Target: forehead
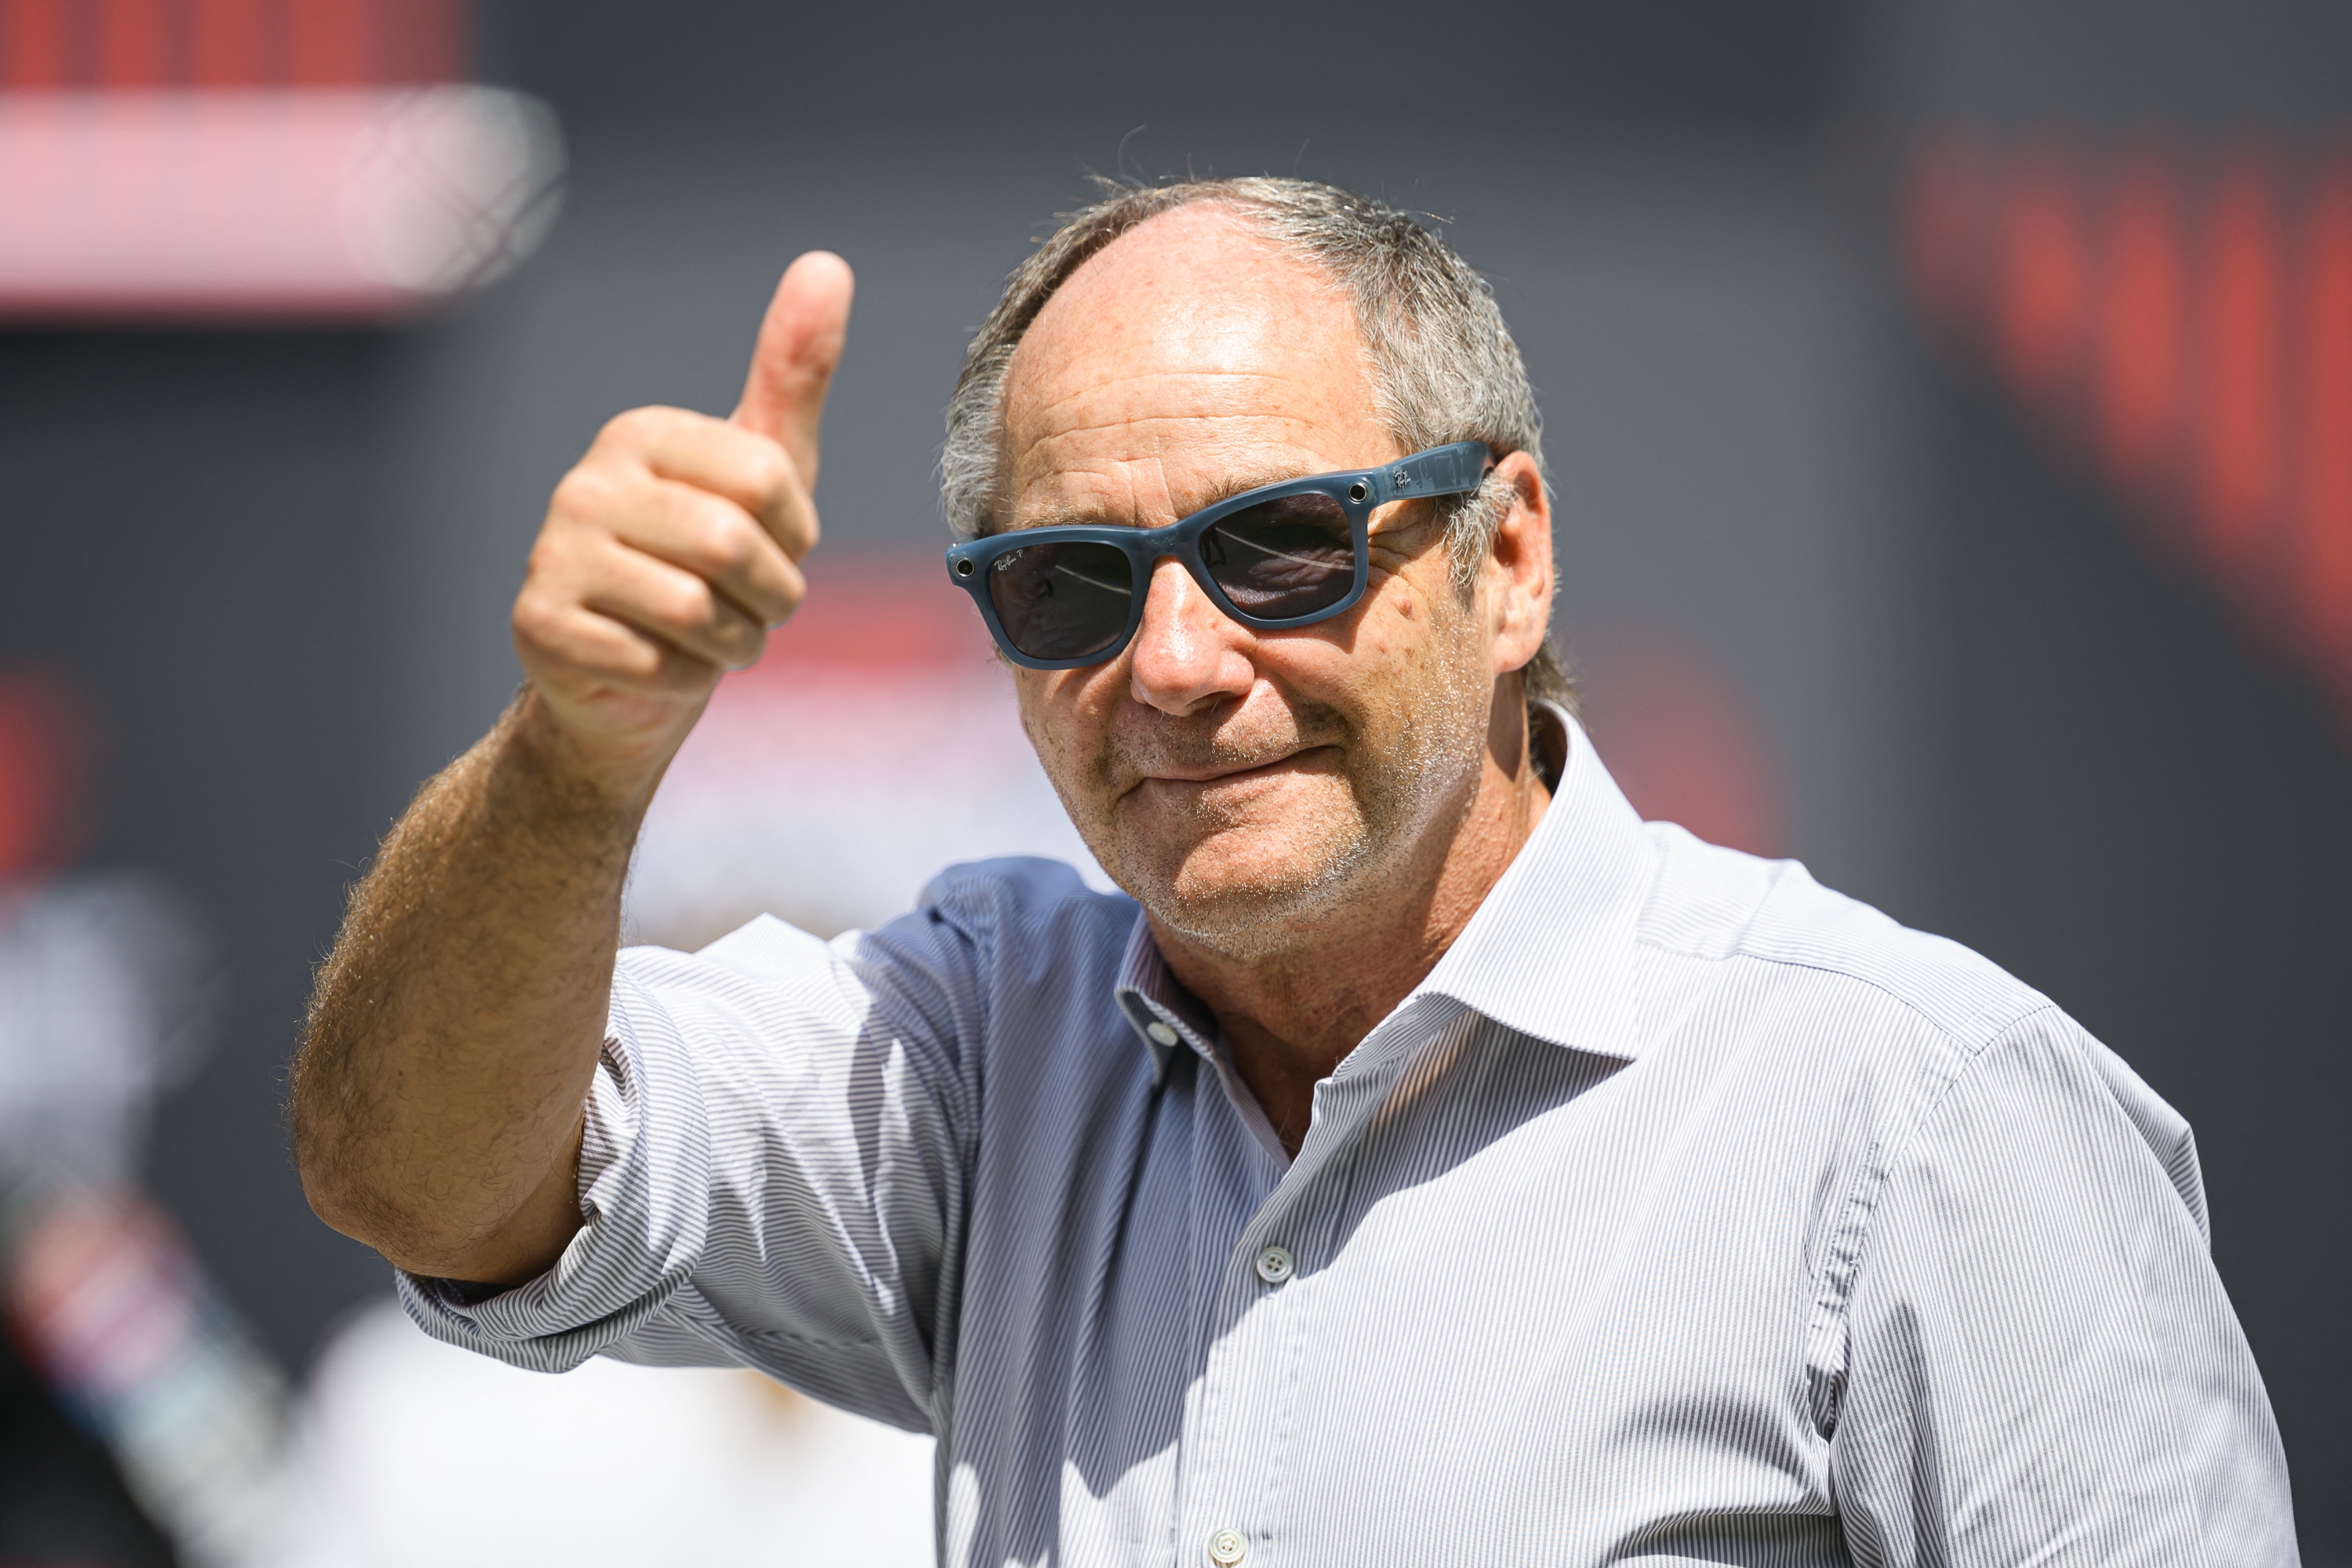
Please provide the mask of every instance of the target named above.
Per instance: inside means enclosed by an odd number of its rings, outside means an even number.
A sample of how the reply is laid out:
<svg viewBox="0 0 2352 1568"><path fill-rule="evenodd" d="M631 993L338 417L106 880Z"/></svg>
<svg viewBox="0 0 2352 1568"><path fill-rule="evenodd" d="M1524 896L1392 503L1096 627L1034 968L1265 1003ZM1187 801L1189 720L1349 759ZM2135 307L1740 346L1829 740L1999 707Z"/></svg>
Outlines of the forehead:
<svg viewBox="0 0 2352 1568"><path fill-rule="evenodd" d="M1375 461L1387 453L1350 305L1321 270L1280 253L1232 212L1202 204L1162 215L1131 231L1084 264L1048 301L1015 352L1004 389L1008 472L1015 524L1072 510L1166 521L1232 485Z"/></svg>

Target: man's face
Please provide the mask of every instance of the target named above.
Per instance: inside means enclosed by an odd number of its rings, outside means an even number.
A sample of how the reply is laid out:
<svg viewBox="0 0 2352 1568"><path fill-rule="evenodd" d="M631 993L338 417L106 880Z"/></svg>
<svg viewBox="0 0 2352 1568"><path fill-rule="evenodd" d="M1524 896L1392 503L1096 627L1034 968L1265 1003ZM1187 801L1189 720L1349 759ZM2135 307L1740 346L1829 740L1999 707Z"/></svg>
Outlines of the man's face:
<svg viewBox="0 0 2352 1568"><path fill-rule="evenodd" d="M1450 582L1443 527L1429 502L1408 502L1374 515L1369 591L1347 616L1298 630L1255 634L1222 616L1172 557L1155 563L1139 632L1120 657L1087 669L1014 672L1025 729L1076 824L1105 869L1168 927L1215 950L1244 954L1282 945L1284 925L1317 920L1420 861L1433 864L1475 791L1494 684L1492 644L1478 603L1465 606ZM1012 527L1083 521L1159 527L1253 485L1405 457L1378 418L1351 308L1321 274L1276 252L1227 211L1202 205L1160 216L1092 258L1048 302L1016 351L1005 403Z"/></svg>

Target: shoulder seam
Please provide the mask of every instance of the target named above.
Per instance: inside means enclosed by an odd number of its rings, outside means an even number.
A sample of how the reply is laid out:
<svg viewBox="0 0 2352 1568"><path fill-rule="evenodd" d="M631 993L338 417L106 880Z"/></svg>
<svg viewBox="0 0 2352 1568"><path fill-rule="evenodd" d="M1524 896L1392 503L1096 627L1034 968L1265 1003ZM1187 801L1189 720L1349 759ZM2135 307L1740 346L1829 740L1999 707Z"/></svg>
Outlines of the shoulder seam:
<svg viewBox="0 0 2352 1568"><path fill-rule="evenodd" d="M1923 1023L1971 1051L1980 1051L2016 1026L2022 1019L2056 1005L2050 999L2011 976L2017 992L2018 1010L1990 1025L1972 1047L1966 1044L1974 1035L1938 1016L1920 1002L1884 982L1843 967L1738 947L1718 955L1710 955L1637 935L1636 945L1706 963L1721 963L1738 959L1832 976L1883 995Z"/></svg>

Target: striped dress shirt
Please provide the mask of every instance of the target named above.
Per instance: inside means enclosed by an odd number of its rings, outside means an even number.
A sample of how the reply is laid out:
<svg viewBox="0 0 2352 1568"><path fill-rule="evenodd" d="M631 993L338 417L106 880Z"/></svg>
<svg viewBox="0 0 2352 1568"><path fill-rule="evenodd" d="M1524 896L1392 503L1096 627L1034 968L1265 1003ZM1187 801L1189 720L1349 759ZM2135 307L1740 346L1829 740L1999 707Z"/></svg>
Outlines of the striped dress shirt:
<svg viewBox="0 0 2352 1568"><path fill-rule="evenodd" d="M621 955L582 1160L583 1229L548 1275L483 1300L446 1282L404 1279L404 1302L429 1332L522 1366L558 1372L598 1353L649 1363L747 1364L832 1404L937 1436L937 1528L944 1563L1365 1568L1369 1564L2294 1564L2285 1463L2257 1371L2209 1256L2204 1199L2189 1127L2116 1057L2044 998L1972 953L1820 888L1797 863L1759 860L1638 819L1572 723L1564 779L1540 826L1432 973L1314 1091L1311 1129L1291 1160L1236 1074L1213 1018L1171 978L1134 905L1043 860L999 861L945 872L904 919L827 943L764 918L695 954L635 948Z"/></svg>

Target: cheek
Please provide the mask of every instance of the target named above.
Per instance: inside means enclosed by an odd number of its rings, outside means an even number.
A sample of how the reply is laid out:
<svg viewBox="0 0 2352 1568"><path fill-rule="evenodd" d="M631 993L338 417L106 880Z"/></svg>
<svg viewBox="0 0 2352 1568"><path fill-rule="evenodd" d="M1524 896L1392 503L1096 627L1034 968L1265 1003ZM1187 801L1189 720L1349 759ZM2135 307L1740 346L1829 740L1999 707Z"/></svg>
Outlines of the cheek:
<svg viewBox="0 0 2352 1568"><path fill-rule="evenodd" d="M1049 675L1023 671L1015 674L1016 697L1023 728L1043 760L1060 752L1063 737L1068 727L1066 702L1057 701Z"/></svg>
<svg viewBox="0 0 2352 1568"><path fill-rule="evenodd" d="M1419 594L1409 584L1399 582L1386 585L1372 605L1372 612L1359 626L1349 651L1349 662L1360 668L1370 666L1391 670L1423 668L1433 653L1433 647L1447 629L1424 595ZM1392 677L1377 684L1390 685Z"/></svg>
<svg viewBox="0 0 2352 1568"><path fill-rule="evenodd" d="M1016 695L1023 726L1048 776L1066 796L1073 791L1084 792L1102 770L1111 701L1106 700L1105 670L1021 671L1015 675Z"/></svg>
<svg viewBox="0 0 2352 1568"><path fill-rule="evenodd" d="M1378 732L1390 735L1430 721L1436 710L1468 711L1486 685L1475 620L1450 602L1435 601L1427 589L1397 583L1386 587L1380 597L1377 617L1369 618L1354 640L1351 681L1360 692L1364 716Z"/></svg>

